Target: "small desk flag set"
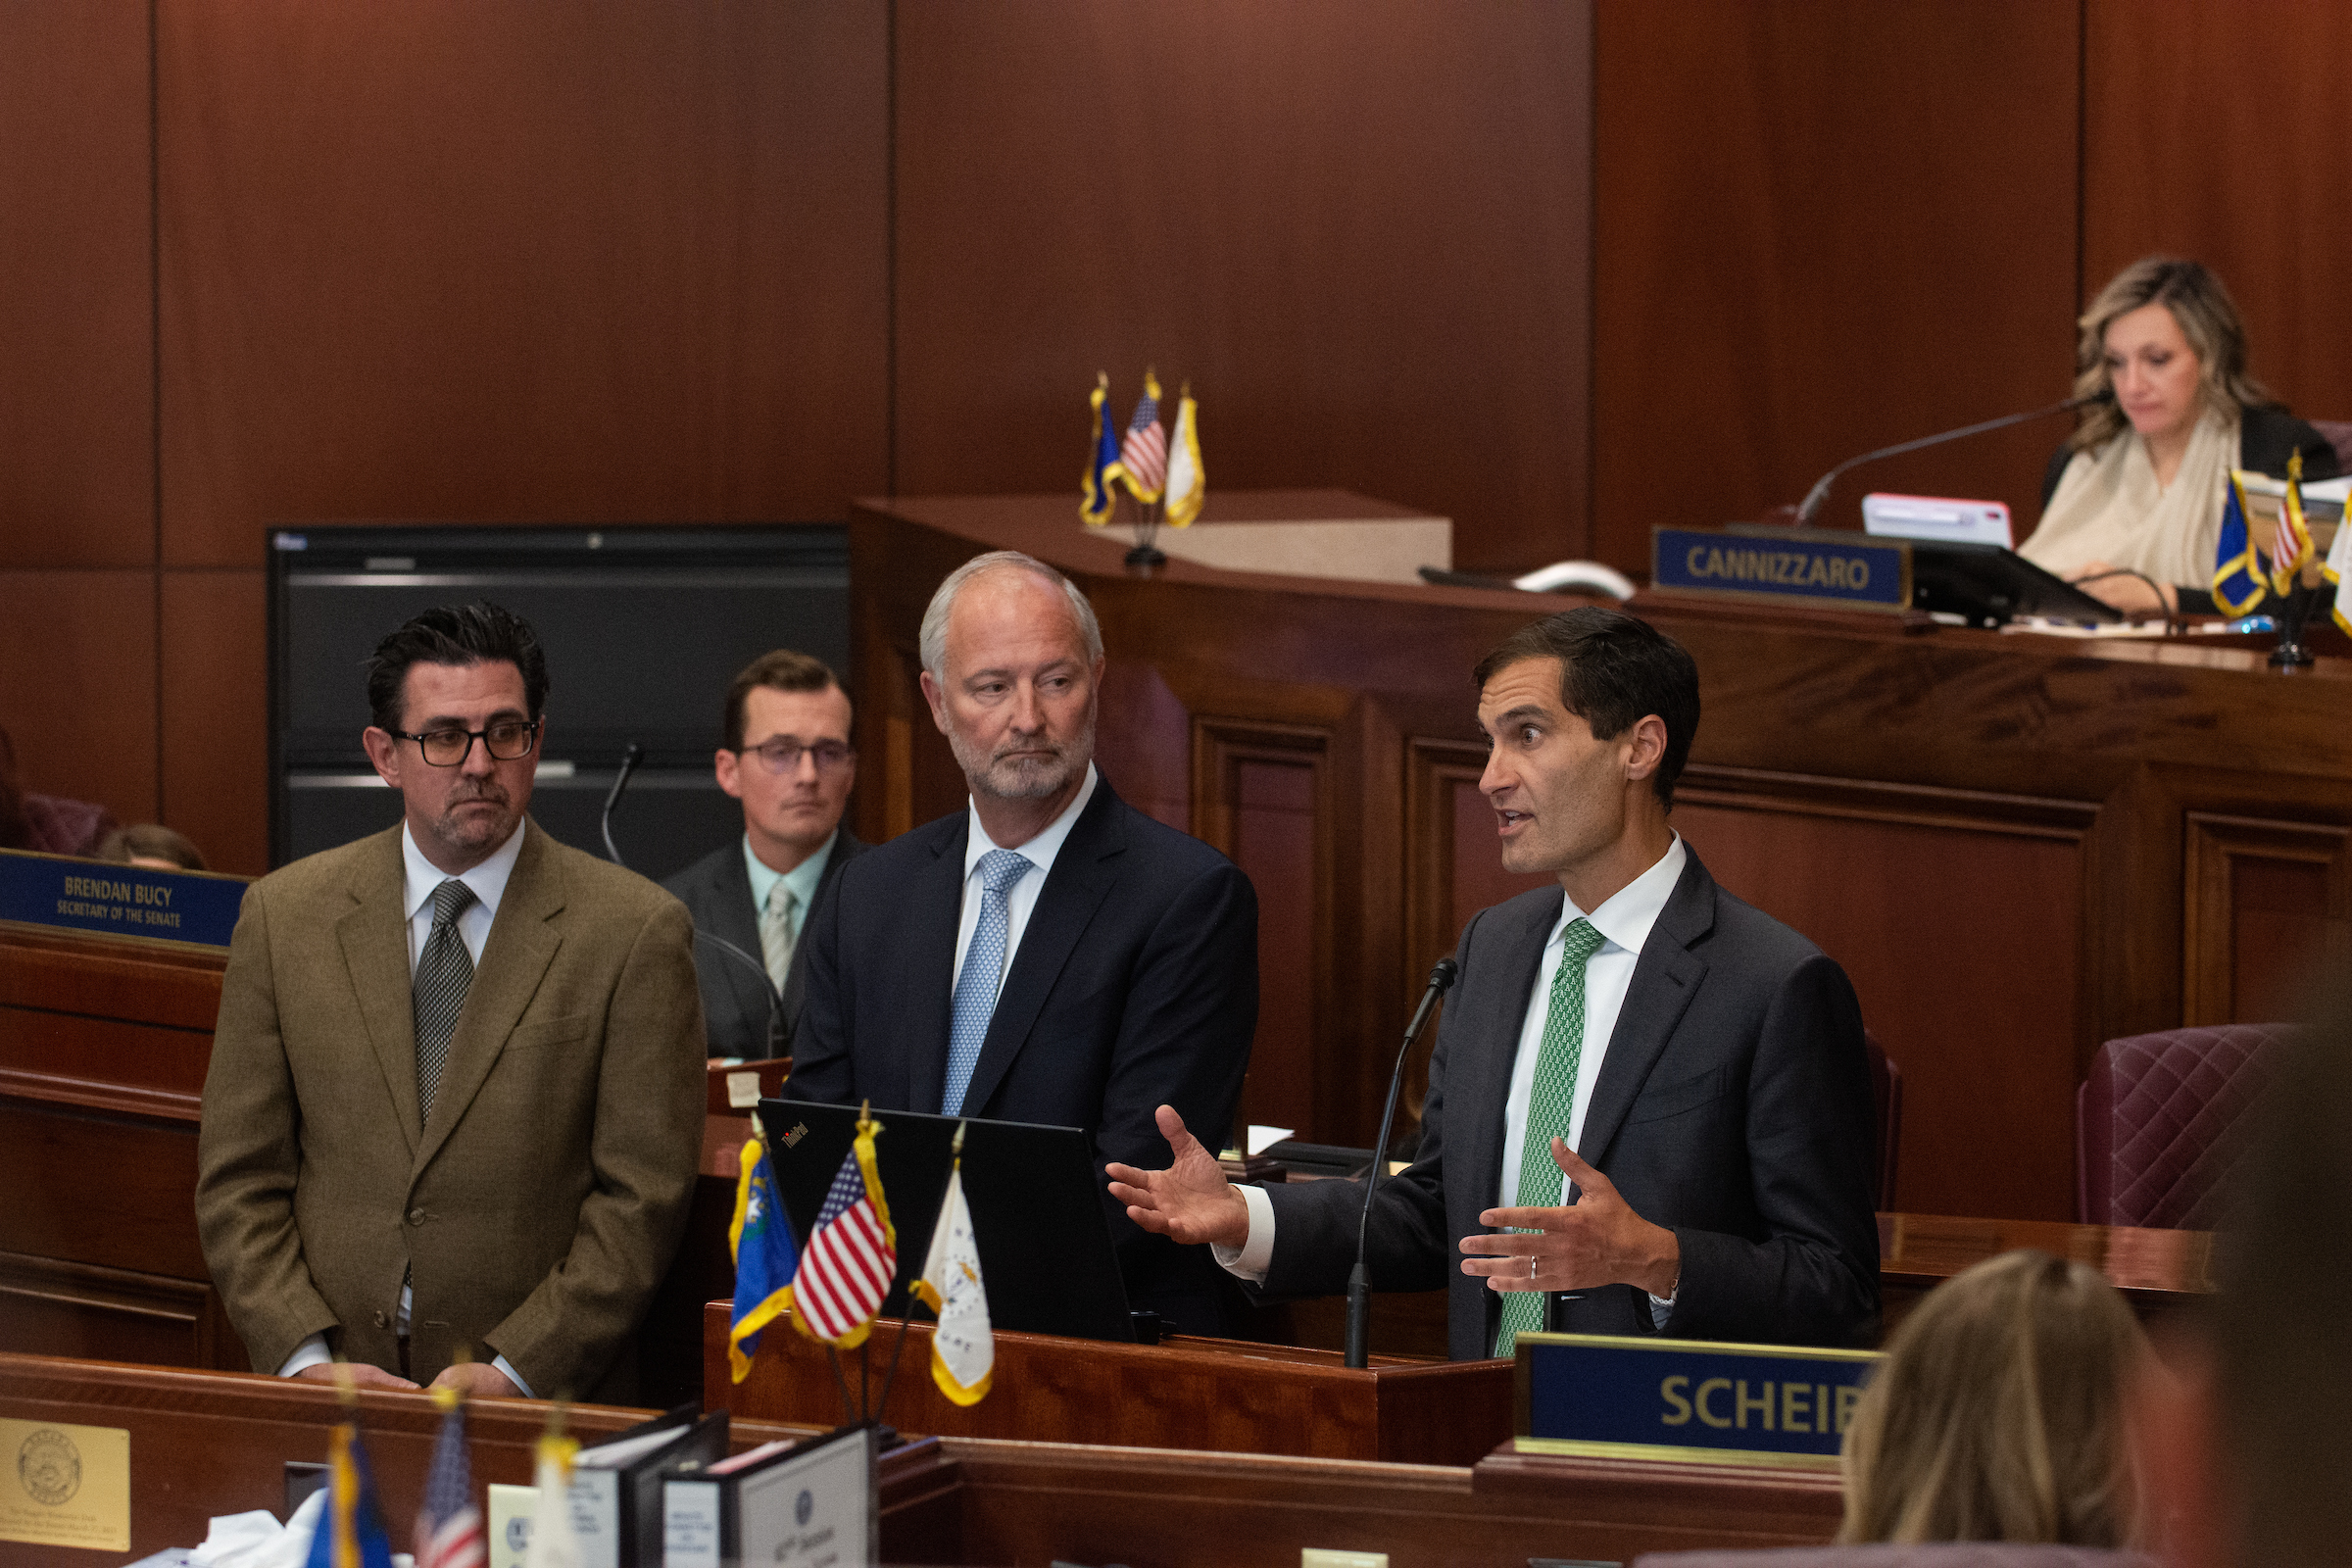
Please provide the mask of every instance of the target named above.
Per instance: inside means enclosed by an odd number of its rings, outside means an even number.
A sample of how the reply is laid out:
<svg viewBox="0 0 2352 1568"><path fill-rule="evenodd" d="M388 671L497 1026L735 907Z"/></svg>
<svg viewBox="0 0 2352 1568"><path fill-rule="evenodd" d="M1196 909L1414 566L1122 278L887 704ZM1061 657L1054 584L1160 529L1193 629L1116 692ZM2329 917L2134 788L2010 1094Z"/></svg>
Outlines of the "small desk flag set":
<svg viewBox="0 0 2352 1568"><path fill-rule="evenodd" d="M1164 565L1167 557L1152 544L1161 523L1183 529L1197 519L1204 502L1205 480L1199 440L1197 405L1187 382L1181 395L1173 433L1164 430L1160 421L1161 389L1153 370L1147 368L1143 390L1122 437L1114 432L1106 416L1109 394L1108 374L1101 372L1091 398L1094 421L1087 465L1081 480L1081 517L1092 527L1111 522L1121 488L1129 496L1136 543L1126 560L1129 565Z"/></svg>
<svg viewBox="0 0 2352 1568"><path fill-rule="evenodd" d="M850 1397L838 1351L864 1345L898 1272L898 1243L876 1164L875 1140L885 1129L862 1108L855 1137L803 1247L777 1196L774 1172L759 1123L740 1152L737 1205L730 1233L737 1274L729 1336L730 1373L738 1384L749 1376L763 1328L787 1314L800 1332L826 1345L847 1408ZM959 1404L975 1403L987 1394L993 1367L993 1340L979 1254L960 1182L961 1128L957 1131L954 1162L921 1276L909 1293L929 1303L939 1320L933 1336L933 1378L943 1394ZM907 1326L902 1320L877 1408L886 1405Z"/></svg>
<svg viewBox="0 0 2352 1568"><path fill-rule="evenodd" d="M2319 558L2304 511L2301 489L2301 452L2291 455L2286 485L2268 540L2257 543L2243 470L2230 470L2211 590L2217 607L2230 615L2245 615L2270 599L2278 639L2269 662L2289 667L2314 662L2301 638L2322 583L2340 583L2352 564L2352 516L2338 524L2333 547L2324 561ZM2339 592L2332 615L2350 633L2352 626Z"/></svg>

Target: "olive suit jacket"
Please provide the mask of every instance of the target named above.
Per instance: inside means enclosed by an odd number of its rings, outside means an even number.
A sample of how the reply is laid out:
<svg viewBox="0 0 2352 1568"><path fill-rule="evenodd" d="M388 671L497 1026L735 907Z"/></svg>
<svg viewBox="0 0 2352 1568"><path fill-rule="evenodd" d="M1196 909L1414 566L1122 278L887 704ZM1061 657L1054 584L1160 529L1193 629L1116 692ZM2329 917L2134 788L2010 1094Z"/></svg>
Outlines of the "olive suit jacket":
<svg viewBox="0 0 2352 1568"><path fill-rule="evenodd" d="M257 1371L275 1371L308 1336L323 1332L343 1357L396 1369L395 1312L405 1275L413 1286L411 1376L428 1382L465 1347L477 1361L503 1354L538 1395L625 1401L634 1392L633 1333L679 1241L698 1161L705 1091L703 1026L686 910L649 880L559 844L530 821L458 1020L429 1124L419 1126L400 828L289 864L249 888L234 934L203 1102L196 1209L207 1266Z"/></svg>

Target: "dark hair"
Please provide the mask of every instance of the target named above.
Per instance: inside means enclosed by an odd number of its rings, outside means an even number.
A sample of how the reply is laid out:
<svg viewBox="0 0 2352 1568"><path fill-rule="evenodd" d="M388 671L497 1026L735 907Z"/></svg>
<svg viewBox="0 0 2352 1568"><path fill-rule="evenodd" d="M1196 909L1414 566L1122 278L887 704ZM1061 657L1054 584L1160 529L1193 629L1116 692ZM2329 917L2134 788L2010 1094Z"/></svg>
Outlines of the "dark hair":
<svg viewBox="0 0 2352 1568"><path fill-rule="evenodd" d="M378 728L393 732L402 728L406 676L416 663L463 666L499 662L514 663L524 682L528 718L541 717L549 682L543 648L528 621L487 601L459 607L438 607L421 612L383 639L363 665L372 721Z"/></svg>
<svg viewBox="0 0 2352 1568"><path fill-rule="evenodd" d="M746 711L751 691L763 688L785 692L819 692L842 687L832 668L812 656L787 649L777 649L760 657L736 675L727 691L722 720L723 744L728 751L740 751L745 737Z"/></svg>
<svg viewBox="0 0 2352 1568"><path fill-rule="evenodd" d="M1565 710L1586 721L1597 740L1614 740L1644 716L1656 715L1666 727L1666 746L1651 783L1661 803L1671 809L1675 783L1685 766L1701 710L1695 662L1681 645L1643 621L1615 610L1588 606L1546 616L1518 630L1485 657L1474 671L1474 683L1483 688L1501 669L1527 660L1557 659L1562 664L1560 697Z"/></svg>
<svg viewBox="0 0 2352 1568"><path fill-rule="evenodd" d="M170 860L185 869L203 871L208 869L205 859L193 842L178 832L161 824L143 823L116 829L101 840L95 852L95 858L118 863L128 863L134 856Z"/></svg>

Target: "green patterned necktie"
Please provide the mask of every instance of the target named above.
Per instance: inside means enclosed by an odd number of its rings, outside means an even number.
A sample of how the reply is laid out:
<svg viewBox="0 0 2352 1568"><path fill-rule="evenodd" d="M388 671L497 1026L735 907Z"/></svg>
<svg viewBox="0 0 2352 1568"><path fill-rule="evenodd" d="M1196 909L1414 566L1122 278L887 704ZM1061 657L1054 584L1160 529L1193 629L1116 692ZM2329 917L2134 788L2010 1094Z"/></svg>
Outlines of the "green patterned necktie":
<svg viewBox="0 0 2352 1568"><path fill-rule="evenodd" d="M1549 1150L1552 1137L1568 1137L1579 1072L1584 1025L1587 961L1605 940L1589 921L1579 916L1563 932L1561 956L1550 991L1547 1014L1530 1094L1515 1204L1524 1207L1557 1207L1562 1197L1562 1174ZM1512 1355L1517 1334L1542 1330L1545 1294L1537 1290L1504 1293L1494 1354L1500 1358Z"/></svg>

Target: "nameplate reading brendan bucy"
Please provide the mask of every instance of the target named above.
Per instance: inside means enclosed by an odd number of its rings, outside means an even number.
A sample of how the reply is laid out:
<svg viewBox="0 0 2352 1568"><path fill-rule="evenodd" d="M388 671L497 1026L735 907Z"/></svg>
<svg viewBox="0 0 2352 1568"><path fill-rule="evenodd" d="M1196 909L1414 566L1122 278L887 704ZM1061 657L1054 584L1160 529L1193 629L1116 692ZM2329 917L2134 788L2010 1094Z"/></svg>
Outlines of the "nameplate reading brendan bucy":
<svg viewBox="0 0 2352 1568"><path fill-rule="evenodd" d="M247 885L243 878L0 850L0 923L186 947L225 949L229 944Z"/></svg>
<svg viewBox="0 0 2352 1568"><path fill-rule="evenodd" d="M1517 1340L1518 1447L1522 1452L1833 1468L1864 1386L1882 1358L1878 1352L1608 1336L1523 1333Z"/></svg>
<svg viewBox="0 0 2352 1568"><path fill-rule="evenodd" d="M1899 541L1886 541L1840 529L1709 531L1654 528L1651 587L1745 599L1895 612L1910 607L1912 588L1908 546Z"/></svg>

